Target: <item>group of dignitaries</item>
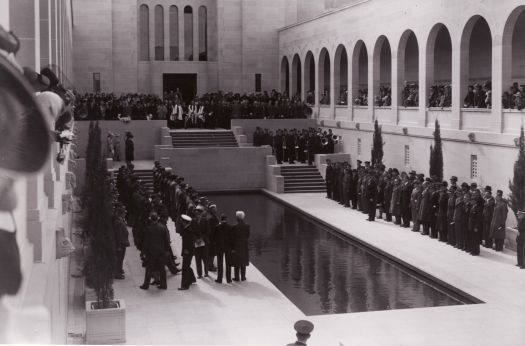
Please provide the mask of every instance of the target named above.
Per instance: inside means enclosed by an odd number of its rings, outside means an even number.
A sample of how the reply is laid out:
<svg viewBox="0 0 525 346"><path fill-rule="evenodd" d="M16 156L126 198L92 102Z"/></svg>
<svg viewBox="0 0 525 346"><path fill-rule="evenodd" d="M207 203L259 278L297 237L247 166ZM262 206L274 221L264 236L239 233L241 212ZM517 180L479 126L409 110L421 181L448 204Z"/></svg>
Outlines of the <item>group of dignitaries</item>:
<svg viewBox="0 0 525 346"><path fill-rule="evenodd" d="M116 186L119 192L119 197L127 209L126 224L132 227L133 241L139 251L145 270L145 278L141 289L148 289L150 285L155 285L160 289L167 289L166 268L174 275L182 271L180 290L187 290L197 280L191 266L194 257L198 278L207 277L209 272L218 272L215 282L222 283L224 273L228 282L246 280L246 268L249 264L248 240L251 228L244 222L245 214L241 210L236 213L237 224L233 225L228 224L227 215L218 215L217 206L205 197L200 197L196 191L185 183L183 178L169 172L156 161L152 174L154 178L154 192L150 192L143 181L139 180L133 173L133 165L123 166L118 171ZM177 257L173 254L168 226L170 219L175 222L176 232L180 235L182 243L182 269L178 268ZM235 274L232 280L232 268ZM217 257L217 265L213 262Z"/></svg>
<svg viewBox="0 0 525 346"><path fill-rule="evenodd" d="M331 129L324 131L320 128L317 129L313 128L299 130L297 129L279 129L275 132L257 127L253 135L253 145L256 146L270 145L279 165L285 162L292 164L297 161L303 164L307 162L312 165L316 154L333 154L335 151L335 145L340 141L340 137L334 134Z"/></svg>
<svg viewBox="0 0 525 346"><path fill-rule="evenodd" d="M458 179L454 175L450 179L450 184L446 181L441 181L435 176L425 178L423 174L400 172L396 168L386 170L383 164L371 166L369 161L363 166L360 160L356 169L352 169L348 162L332 163L327 159L326 180L327 198L333 199L346 207L351 207L369 215L367 221L374 221L376 217L412 230L439 240L475 256L480 254L480 245L500 251L504 249L505 227L508 210L507 203L501 190L497 190L494 197L491 186L485 186L482 192L475 183L458 185ZM518 265L524 269L523 254L522 249L518 254ZM523 241L525 234L525 222L520 222L519 228ZM518 238L518 246L523 247Z"/></svg>

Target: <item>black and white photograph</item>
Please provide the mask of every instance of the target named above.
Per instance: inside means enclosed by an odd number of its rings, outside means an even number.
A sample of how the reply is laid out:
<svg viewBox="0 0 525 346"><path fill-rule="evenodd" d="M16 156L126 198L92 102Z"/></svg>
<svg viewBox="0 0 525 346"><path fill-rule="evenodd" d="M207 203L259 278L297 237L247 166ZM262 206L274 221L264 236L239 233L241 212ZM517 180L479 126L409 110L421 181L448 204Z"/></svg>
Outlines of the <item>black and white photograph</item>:
<svg viewBox="0 0 525 346"><path fill-rule="evenodd" d="M525 0L0 0L0 344L83 345L269 346L525 346Z"/></svg>

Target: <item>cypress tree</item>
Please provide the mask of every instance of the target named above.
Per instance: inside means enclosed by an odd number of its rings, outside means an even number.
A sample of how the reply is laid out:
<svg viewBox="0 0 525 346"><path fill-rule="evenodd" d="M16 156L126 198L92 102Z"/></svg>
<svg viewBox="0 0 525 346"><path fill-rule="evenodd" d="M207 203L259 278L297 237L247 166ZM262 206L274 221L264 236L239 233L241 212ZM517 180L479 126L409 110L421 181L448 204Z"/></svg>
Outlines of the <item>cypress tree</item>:
<svg viewBox="0 0 525 346"><path fill-rule="evenodd" d="M443 179L443 158L442 145L442 141L440 133L440 126L438 120L436 119L435 123L434 140L434 144L431 148L430 161L429 176L436 176L441 182Z"/></svg>
<svg viewBox="0 0 525 346"><path fill-rule="evenodd" d="M377 119L376 119L374 124L373 145L371 153L371 158L372 164L382 164L382 160L384 155L383 148L382 132L381 128L378 123Z"/></svg>
<svg viewBox="0 0 525 346"><path fill-rule="evenodd" d="M509 187L510 191L509 200L509 204L511 208L516 215L518 210L525 210L525 142L524 129L522 124L520 133L519 144L519 150L518 157L514 165L514 175L512 181L509 181Z"/></svg>

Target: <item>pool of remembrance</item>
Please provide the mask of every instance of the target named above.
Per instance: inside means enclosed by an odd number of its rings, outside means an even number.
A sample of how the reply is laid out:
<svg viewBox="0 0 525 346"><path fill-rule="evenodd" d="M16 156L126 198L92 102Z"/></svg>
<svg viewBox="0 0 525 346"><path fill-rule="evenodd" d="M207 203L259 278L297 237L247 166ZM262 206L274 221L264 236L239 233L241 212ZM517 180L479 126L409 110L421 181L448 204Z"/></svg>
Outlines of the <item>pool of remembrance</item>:
<svg viewBox="0 0 525 346"><path fill-rule="evenodd" d="M252 227L249 241L250 251L250 263L260 271L291 301L306 315L334 314L356 312L441 306L465 304L460 298L441 289L428 280L375 253L336 231L327 228L304 215L262 194L227 194L209 196L217 204L220 213L227 214L230 224L234 223L235 211L242 210L246 212L246 222ZM247 271L247 279L250 280L250 267Z"/></svg>

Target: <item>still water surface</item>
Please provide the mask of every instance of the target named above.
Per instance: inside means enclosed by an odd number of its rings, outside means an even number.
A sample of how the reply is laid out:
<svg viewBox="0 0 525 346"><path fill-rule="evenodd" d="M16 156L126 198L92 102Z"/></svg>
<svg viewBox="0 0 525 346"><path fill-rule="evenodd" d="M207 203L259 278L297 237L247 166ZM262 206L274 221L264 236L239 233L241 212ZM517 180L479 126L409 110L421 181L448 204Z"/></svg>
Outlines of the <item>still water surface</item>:
<svg viewBox="0 0 525 346"><path fill-rule="evenodd" d="M250 247L250 262L259 270L291 301L307 315L314 315L439 306L458 305L460 302L402 271L396 266L366 251L349 240L345 239L293 210L261 194L240 194L238 195L218 195L209 197L218 205L220 213L227 214L230 223L234 223L235 211L242 210L246 212L246 222L251 226ZM248 267L247 274L248 281L250 276Z"/></svg>

